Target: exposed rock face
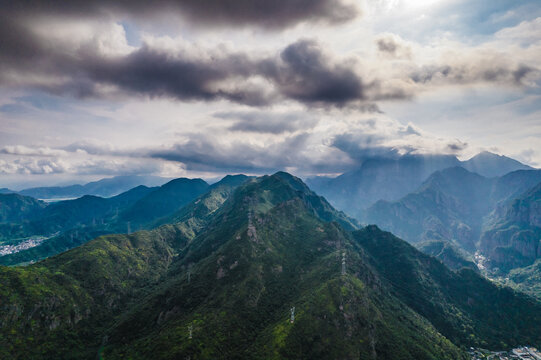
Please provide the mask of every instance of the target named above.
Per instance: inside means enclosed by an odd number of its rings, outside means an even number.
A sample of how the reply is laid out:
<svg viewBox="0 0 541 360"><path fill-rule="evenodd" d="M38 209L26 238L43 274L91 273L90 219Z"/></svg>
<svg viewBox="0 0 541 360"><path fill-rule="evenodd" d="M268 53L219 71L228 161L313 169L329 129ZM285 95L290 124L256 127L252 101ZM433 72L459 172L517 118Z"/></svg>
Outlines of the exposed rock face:
<svg viewBox="0 0 541 360"><path fill-rule="evenodd" d="M434 173L418 190L395 202L380 201L367 210L365 221L369 223L373 223L402 237L412 243L433 240L443 240L454 241L467 250L474 252L476 248L476 242L481 231L483 216L488 213L490 208L488 201L493 180L487 179L479 175L471 173L459 166Z"/></svg>
<svg viewBox="0 0 541 360"><path fill-rule="evenodd" d="M493 266L508 269L513 265L524 266L532 264L541 254L541 183L513 201L499 205L488 218L486 229L482 235L479 246L481 250L487 254Z"/></svg>

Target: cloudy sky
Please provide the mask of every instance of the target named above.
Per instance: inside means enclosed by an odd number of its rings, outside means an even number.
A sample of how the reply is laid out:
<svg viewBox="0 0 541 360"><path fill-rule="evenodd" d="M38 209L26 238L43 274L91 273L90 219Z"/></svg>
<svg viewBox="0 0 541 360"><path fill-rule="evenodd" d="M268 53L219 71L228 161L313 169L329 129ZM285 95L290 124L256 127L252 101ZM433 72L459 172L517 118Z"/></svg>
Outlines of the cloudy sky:
<svg viewBox="0 0 541 360"><path fill-rule="evenodd" d="M483 149L507 155L533 166L541 167L541 7L538 0L502 0L480 1L456 0L199 0L115 1L0 1L0 186L19 188L30 185L79 182L121 174L149 174L169 177L188 176L214 177L227 173L261 174L283 169L302 176L341 173L359 165L366 157L416 153L454 153L463 160Z"/></svg>

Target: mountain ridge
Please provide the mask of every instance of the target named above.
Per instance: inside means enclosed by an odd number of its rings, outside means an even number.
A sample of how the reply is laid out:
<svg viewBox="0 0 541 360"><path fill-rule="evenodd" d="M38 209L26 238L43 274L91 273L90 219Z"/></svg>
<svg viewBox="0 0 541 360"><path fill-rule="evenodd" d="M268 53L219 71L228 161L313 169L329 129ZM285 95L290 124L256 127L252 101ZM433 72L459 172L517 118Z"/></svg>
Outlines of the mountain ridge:
<svg viewBox="0 0 541 360"><path fill-rule="evenodd" d="M12 300L0 319L0 353L8 351L13 358L95 358L97 353L106 358L161 359L192 358L225 359L229 358L320 359L342 358L417 359L467 359L463 346L510 346L520 343L541 344L541 303L507 289L501 290L472 271L461 275L450 270L435 259L421 253L403 241L372 226L351 232L342 228L343 216L310 190L299 179L283 172L247 181L239 186L220 205L219 187L193 201L181 222L164 225L152 231L103 236L74 249L27 267L10 268L0 267L0 278L5 286L0 289L0 305L9 296ZM201 209L202 229L191 232L182 230L196 223L197 208ZM501 319L508 325L490 328L482 325L482 319L491 324ZM428 295L416 306L409 300L423 294ZM402 277L411 291L407 291L394 280ZM488 302L482 298L485 292L496 295ZM505 301L514 305L512 311L503 306ZM447 319L436 309L446 309ZM296 307L293 322L289 311ZM481 306L487 319L479 316ZM347 264L340 265L345 255Z"/></svg>
<svg viewBox="0 0 541 360"><path fill-rule="evenodd" d="M472 172L478 172L491 175L496 174L502 176L511 172L532 168L517 161L504 156L483 152L465 161L460 161L453 155L415 155L409 154L394 158L370 158L363 162L356 168L334 178L319 177L306 179L308 185L318 193L327 198L336 208L344 211L360 220L365 216L365 210L379 200L390 201L396 201L419 188L434 172L454 167L462 167Z"/></svg>
<svg viewBox="0 0 541 360"><path fill-rule="evenodd" d="M64 186L40 187L28 188L17 192L20 194L41 199L77 198L86 195L91 195L103 197L109 197L114 196L140 185L144 185L150 187L163 185L168 179L152 176L128 175L110 177L87 183L83 185L77 184Z"/></svg>

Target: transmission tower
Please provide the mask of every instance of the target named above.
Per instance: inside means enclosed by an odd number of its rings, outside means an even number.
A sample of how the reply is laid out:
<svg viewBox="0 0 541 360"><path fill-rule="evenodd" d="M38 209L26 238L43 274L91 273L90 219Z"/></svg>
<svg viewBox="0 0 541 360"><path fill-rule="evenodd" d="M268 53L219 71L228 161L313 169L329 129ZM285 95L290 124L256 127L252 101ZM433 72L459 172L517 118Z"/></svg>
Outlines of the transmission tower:
<svg viewBox="0 0 541 360"><path fill-rule="evenodd" d="M341 275L346 275L346 252L343 252L342 255L342 262Z"/></svg>

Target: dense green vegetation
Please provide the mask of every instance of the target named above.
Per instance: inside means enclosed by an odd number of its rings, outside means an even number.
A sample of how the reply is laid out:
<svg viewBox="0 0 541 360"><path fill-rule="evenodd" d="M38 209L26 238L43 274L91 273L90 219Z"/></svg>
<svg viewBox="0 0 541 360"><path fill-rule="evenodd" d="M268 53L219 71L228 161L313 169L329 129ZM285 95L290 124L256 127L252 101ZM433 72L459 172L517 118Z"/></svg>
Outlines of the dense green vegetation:
<svg viewBox="0 0 541 360"><path fill-rule="evenodd" d="M145 226L152 223L156 220L178 210L195 198L208 190L209 185L204 181L200 179L194 179L180 178L171 181L163 185L154 191L140 199L122 213L120 217L122 221L131 223L134 229L146 228Z"/></svg>
<svg viewBox="0 0 541 360"><path fill-rule="evenodd" d="M40 235L51 238L35 247L12 254L0 257L0 265L13 265L26 263L39 260L78 246L98 236L105 234L130 232L144 229L148 230L156 227L162 217L170 215L178 210L208 189L208 184L200 179L176 179L158 188L149 188L145 186L139 186L111 198L104 198L88 195L72 200L60 201L43 207L31 217L26 217L25 221L0 223L0 239L15 244L23 239L31 236ZM21 196L12 194L3 196Z"/></svg>
<svg viewBox="0 0 541 360"><path fill-rule="evenodd" d="M0 358L35 359L96 358L98 352L103 359L262 359L467 359L462 348L470 345L492 347L524 343L541 346L541 303L490 283L471 271L452 272L434 258L421 253L403 241L374 227L355 231L355 223L308 189L300 180L284 172L248 181L234 190L244 179L237 179L234 186L216 185L169 218L174 224L132 234L102 236L77 248L26 267L0 268ZM346 253L346 274L341 275L341 259ZM290 307L295 307L295 321L290 323Z"/></svg>
<svg viewBox="0 0 541 360"><path fill-rule="evenodd" d="M475 271L478 271L478 267L473 260L471 255L461 249L461 247L446 240L432 240L419 243L415 245L421 252L435 257L443 262L448 267L453 270L458 270L462 268L469 268Z"/></svg>
<svg viewBox="0 0 541 360"><path fill-rule="evenodd" d="M541 321L541 303L531 297L517 293L509 288L499 287L470 269L464 268L457 272L451 271L436 259L421 253L405 242L398 239L388 232L383 232L374 226L369 226L353 235L370 254L374 260L372 263L385 278L392 284L394 293L413 309L430 320L439 331L454 343L472 346L504 349L522 342L537 344L541 343L541 333L538 328ZM505 333L505 337L500 336Z"/></svg>
<svg viewBox="0 0 541 360"><path fill-rule="evenodd" d="M25 219L30 219L37 215L42 209L46 207L46 203L43 202L30 197L24 196L17 194L0 194L0 223L17 222L23 221ZM0 240L2 240L1 236Z"/></svg>
<svg viewBox="0 0 541 360"><path fill-rule="evenodd" d="M519 268L511 270L507 278L506 284L515 287L524 292L529 293L541 299L541 259L538 259L535 263L529 266L523 268Z"/></svg>

